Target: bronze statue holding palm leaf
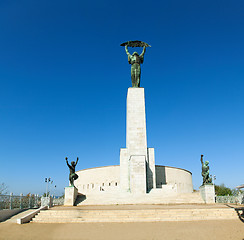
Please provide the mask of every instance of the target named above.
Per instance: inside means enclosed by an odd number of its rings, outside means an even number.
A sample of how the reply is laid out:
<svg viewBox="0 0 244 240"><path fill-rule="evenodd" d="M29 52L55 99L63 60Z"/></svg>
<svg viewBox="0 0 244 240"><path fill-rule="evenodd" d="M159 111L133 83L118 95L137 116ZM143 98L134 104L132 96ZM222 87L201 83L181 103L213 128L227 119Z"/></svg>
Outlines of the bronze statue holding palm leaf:
<svg viewBox="0 0 244 240"><path fill-rule="evenodd" d="M128 55L128 61L130 65L131 63L131 73L132 87L140 87L141 69L140 64L142 64L144 60L144 56L146 49L146 47L151 47L151 46L144 42L136 40L137 41L129 41L121 44L121 46L125 46L125 50L127 55ZM143 50L141 54L140 55L136 52L135 52L131 55L128 50L128 47L143 47Z"/></svg>

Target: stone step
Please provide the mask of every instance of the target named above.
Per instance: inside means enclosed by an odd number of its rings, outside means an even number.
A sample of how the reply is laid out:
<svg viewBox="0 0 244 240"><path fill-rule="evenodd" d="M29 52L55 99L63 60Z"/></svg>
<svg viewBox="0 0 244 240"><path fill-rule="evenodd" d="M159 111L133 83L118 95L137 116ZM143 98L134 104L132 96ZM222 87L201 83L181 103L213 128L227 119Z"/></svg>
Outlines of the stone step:
<svg viewBox="0 0 244 240"><path fill-rule="evenodd" d="M237 219L238 217L235 211L229 207L225 209L149 209L127 210L129 209L121 210L79 210L81 209L73 210L52 210L41 211L34 219L33 217L33 222L47 223L72 222L134 222L167 221L186 221L203 220L226 219Z"/></svg>
<svg viewBox="0 0 244 240"><path fill-rule="evenodd" d="M34 220L38 220L55 219L64 219L69 218L76 219L93 220L98 219L102 220L117 219L121 220L122 219L162 219L166 219L170 218L170 219L189 218L220 218L224 219L235 218L238 216L234 215L209 215L203 216L199 215L193 216L181 215L183 216L152 216L148 217L142 216L136 216L132 217L124 216L108 216L104 217L100 216L101 217L96 216L92 217L85 217L87 216L81 217L66 216L60 217L49 216L47 217L39 217L34 218Z"/></svg>
<svg viewBox="0 0 244 240"><path fill-rule="evenodd" d="M168 217L187 216L226 216L231 216L231 215L235 216L236 213L232 214L222 213L216 214L218 213L210 213L206 214L202 213L195 213L197 214L191 213L186 213L178 214L174 213L170 214L165 213L163 214L148 214L150 215L144 214L134 214L133 217L146 217L150 216L159 217ZM61 215L57 214L58 215L41 215L39 216L46 217L84 217L88 217L92 218L97 217L127 217L129 214L90 214L84 214L78 215L66 214Z"/></svg>
<svg viewBox="0 0 244 240"><path fill-rule="evenodd" d="M105 193L95 194L87 194L85 199L84 200L84 196L78 196L76 202L77 206L88 205L101 205L120 204L124 204L125 202L128 204L133 204L137 203L142 204L169 204L196 203L200 204L204 203L204 202L201 197L199 192L189 193L184 193L172 195L164 195L152 192L142 197L138 197L128 194L123 195L115 194L104 192Z"/></svg>
<svg viewBox="0 0 244 240"><path fill-rule="evenodd" d="M201 211L193 212L189 211L173 212L175 211L169 212L166 211L164 212L159 211L157 212L148 211L144 212L139 211L137 212L125 212L127 211L119 212L100 212L92 211L88 213L87 212L77 213L69 213L71 212L65 213L54 212L50 213L41 213L43 217L44 216L78 216L109 216L113 215L120 216L125 216L130 215L137 216L159 215L197 215L201 214L206 215L219 215L228 214L226 215L232 214L236 214L235 212L231 213L224 211L223 212L221 211L216 212L216 211L211 212Z"/></svg>
<svg viewBox="0 0 244 240"><path fill-rule="evenodd" d="M221 220L228 219L228 220L232 219L236 219L236 217L225 217L227 218L219 217L182 217L172 218L168 217L170 218L113 218L115 219L109 218L102 219L100 218L89 219L75 218L56 218L38 219L34 219L33 222L44 223L64 223L83 222L152 222L175 221L192 221L211 220Z"/></svg>

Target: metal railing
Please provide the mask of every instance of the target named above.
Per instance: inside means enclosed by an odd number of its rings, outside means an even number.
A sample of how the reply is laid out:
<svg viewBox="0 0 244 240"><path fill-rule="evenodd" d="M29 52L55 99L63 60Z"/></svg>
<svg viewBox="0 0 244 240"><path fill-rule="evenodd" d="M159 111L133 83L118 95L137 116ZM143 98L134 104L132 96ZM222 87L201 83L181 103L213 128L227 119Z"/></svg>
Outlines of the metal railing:
<svg viewBox="0 0 244 240"><path fill-rule="evenodd" d="M61 197L57 198L53 198L53 206L57 206L64 205L64 197Z"/></svg>
<svg viewBox="0 0 244 240"><path fill-rule="evenodd" d="M233 196L216 196L216 203L227 203L240 204L244 204L244 195L240 194L241 195Z"/></svg>
<svg viewBox="0 0 244 240"><path fill-rule="evenodd" d="M23 194L17 195L13 195L13 193L8 194L10 195L0 195L0 210L5 209L16 209L33 208L37 208L41 206L40 197L36 194L29 194L25 196Z"/></svg>

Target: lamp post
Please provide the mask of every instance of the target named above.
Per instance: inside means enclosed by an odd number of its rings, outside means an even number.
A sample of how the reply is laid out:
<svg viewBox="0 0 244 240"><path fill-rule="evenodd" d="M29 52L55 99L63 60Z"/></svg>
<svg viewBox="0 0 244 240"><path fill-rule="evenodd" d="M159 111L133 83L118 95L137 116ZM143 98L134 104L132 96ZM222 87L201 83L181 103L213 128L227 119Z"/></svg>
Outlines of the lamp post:
<svg viewBox="0 0 244 240"><path fill-rule="evenodd" d="M46 198L48 195L48 184L51 180L50 176L49 178L45 178L45 182L47 183L46 188Z"/></svg>
<svg viewBox="0 0 244 240"><path fill-rule="evenodd" d="M49 183L51 184L50 187L49 196L52 196L52 192L53 188L52 189L53 180Z"/></svg>
<svg viewBox="0 0 244 240"><path fill-rule="evenodd" d="M211 175L209 176L213 179L212 180L213 185L215 185L216 175Z"/></svg>
<svg viewBox="0 0 244 240"><path fill-rule="evenodd" d="M54 193L53 194L55 199L56 186L55 184L54 187Z"/></svg>

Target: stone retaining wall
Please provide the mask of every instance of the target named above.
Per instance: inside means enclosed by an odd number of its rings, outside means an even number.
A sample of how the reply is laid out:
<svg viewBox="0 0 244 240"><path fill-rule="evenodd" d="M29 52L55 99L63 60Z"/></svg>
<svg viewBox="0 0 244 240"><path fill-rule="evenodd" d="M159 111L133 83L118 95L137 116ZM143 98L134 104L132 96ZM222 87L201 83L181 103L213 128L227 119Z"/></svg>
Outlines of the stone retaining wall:
<svg viewBox="0 0 244 240"><path fill-rule="evenodd" d="M120 165L114 165L112 166L108 166L88 169L82 170L76 172L79 177L75 182L75 186L78 188L78 192L84 194L84 195L92 193L107 192L113 193L114 192L120 191ZM172 186L177 193L189 193L193 192L192 178L192 174L188 171L183 169L172 167L156 165L156 184L158 189L163 188L166 186Z"/></svg>

